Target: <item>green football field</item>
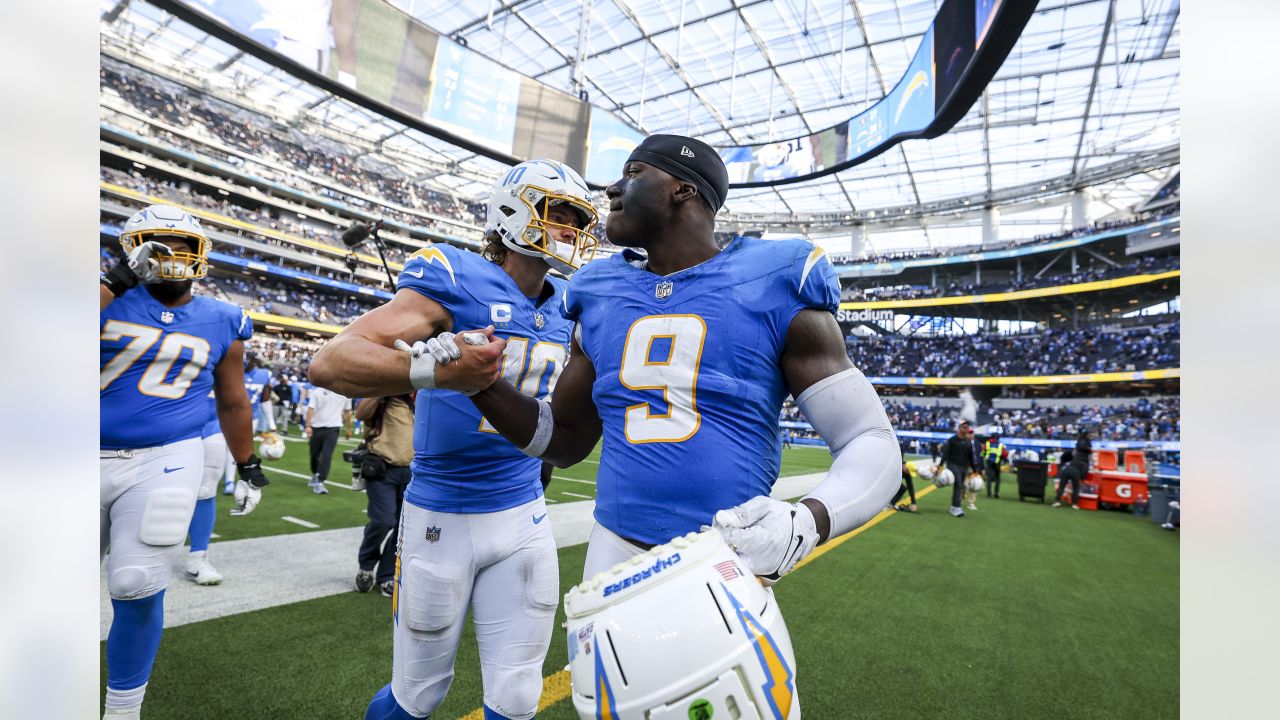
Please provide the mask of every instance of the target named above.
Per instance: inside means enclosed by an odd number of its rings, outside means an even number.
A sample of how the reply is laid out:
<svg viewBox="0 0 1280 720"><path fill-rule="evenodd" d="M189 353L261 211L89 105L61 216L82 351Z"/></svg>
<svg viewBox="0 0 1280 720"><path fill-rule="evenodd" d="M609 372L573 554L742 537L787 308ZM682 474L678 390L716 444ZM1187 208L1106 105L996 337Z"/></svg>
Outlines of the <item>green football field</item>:
<svg viewBox="0 0 1280 720"><path fill-rule="evenodd" d="M946 515L947 492L925 492L918 514L884 512L871 526L799 568L775 587L797 653L797 681L805 718L1166 718L1178 715L1178 537L1147 520L1116 511L1087 512L1008 500L1013 478L1005 476L1005 500L979 499L978 508L959 520ZM390 600L352 592L166 629L142 713L147 720L199 718L361 718L369 698L391 678ZM288 515L328 529L363 525L363 496L336 486L323 498L306 492L305 479L275 473L264 504L248 518L231 519L220 509L216 531L222 540L312 530L281 519ZM433 717L440 720L471 716L483 702L475 636L468 630L461 643L452 690ZM557 673L568 663L562 630L557 629L544 668L547 683L539 718L574 718ZM594 495L594 463L557 471L548 500L570 502ZM784 452L784 475L825 469L826 451L799 447ZM579 579L586 545L560 549L562 592ZM286 458L271 467L306 475L306 444L289 442ZM349 483L349 469L338 457L331 480Z"/></svg>

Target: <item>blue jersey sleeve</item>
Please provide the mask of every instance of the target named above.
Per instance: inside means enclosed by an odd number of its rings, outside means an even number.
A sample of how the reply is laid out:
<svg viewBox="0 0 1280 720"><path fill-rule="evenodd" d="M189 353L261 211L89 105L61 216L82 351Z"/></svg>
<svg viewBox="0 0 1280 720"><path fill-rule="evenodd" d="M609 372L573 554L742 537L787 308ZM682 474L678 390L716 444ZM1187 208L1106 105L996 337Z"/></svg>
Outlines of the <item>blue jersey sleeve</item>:
<svg viewBox="0 0 1280 720"><path fill-rule="evenodd" d="M239 312L231 316L234 327L232 335L233 339L237 339L243 341L249 340L253 334L253 325L247 311L243 308L236 306L232 306Z"/></svg>
<svg viewBox="0 0 1280 720"><path fill-rule="evenodd" d="M787 275L795 288L795 307L793 313L807 308L825 310L834 314L838 311L840 299L840 287L838 277L824 249L807 243L798 243L800 249Z"/></svg>
<svg viewBox="0 0 1280 720"><path fill-rule="evenodd" d="M467 259L463 257L463 252L447 244L440 243L430 245L414 253L406 262L397 280L397 290L409 288L440 304L455 317L469 299L460 282Z"/></svg>

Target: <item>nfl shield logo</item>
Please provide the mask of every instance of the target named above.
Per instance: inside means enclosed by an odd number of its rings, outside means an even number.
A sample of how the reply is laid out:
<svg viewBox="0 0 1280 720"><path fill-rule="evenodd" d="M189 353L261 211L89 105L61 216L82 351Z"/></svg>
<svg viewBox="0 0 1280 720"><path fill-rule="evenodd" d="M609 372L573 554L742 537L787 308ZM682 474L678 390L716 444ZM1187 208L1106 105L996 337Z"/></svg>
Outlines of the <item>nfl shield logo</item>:
<svg viewBox="0 0 1280 720"><path fill-rule="evenodd" d="M534 317L534 324L536 329L542 329L545 325L545 317L540 313L536 313Z"/></svg>
<svg viewBox="0 0 1280 720"><path fill-rule="evenodd" d="M435 543L439 541L441 533L441 528L436 526L431 526L426 529L425 538L429 543Z"/></svg>
<svg viewBox="0 0 1280 720"><path fill-rule="evenodd" d="M175 317L173 313L168 311L162 311L160 318L163 324L170 324L174 321Z"/></svg>
<svg viewBox="0 0 1280 720"><path fill-rule="evenodd" d="M657 284L655 290L655 294L656 298L661 299L667 298L672 294L673 288L673 283L670 281L664 281Z"/></svg>

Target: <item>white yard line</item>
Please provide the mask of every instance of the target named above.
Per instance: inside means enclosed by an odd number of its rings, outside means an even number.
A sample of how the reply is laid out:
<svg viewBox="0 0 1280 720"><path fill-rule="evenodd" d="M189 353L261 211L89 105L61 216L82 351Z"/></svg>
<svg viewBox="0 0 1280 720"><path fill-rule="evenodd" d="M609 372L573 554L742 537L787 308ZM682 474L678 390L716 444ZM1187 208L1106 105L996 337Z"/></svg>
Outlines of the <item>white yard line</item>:
<svg viewBox="0 0 1280 720"><path fill-rule="evenodd" d="M553 475L552 478L553 480L557 480L573 482L591 485L596 485L595 481L577 479L560 476Z"/></svg>
<svg viewBox="0 0 1280 720"><path fill-rule="evenodd" d="M312 476L304 474L276 468L266 464L262 464L262 469L268 471L294 477L310 480Z"/></svg>
<svg viewBox="0 0 1280 720"><path fill-rule="evenodd" d="M573 497L584 499L594 499L590 496L580 494L567 491L561 491L561 494Z"/></svg>
<svg viewBox="0 0 1280 720"><path fill-rule="evenodd" d="M309 529L318 529L320 525L291 516L282 516L282 520L296 524Z"/></svg>

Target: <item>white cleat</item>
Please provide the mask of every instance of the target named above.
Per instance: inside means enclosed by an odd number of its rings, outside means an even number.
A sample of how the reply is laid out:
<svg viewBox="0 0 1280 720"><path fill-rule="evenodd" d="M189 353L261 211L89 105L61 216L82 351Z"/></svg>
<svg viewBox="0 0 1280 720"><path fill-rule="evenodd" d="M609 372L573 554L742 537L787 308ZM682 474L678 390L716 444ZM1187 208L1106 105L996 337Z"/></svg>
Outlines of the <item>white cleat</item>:
<svg viewBox="0 0 1280 720"><path fill-rule="evenodd" d="M186 576L198 585L207 586L220 584L223 580L223 576L203 557L193 557L188 559L185 569Z"/></svg>
<svg viewBox="0 0 1280 720"><path fill-rule="evenodd" d="M107 708L103 716L103 720L140 720L140 710L141 704L127 708Z"/></svg>

